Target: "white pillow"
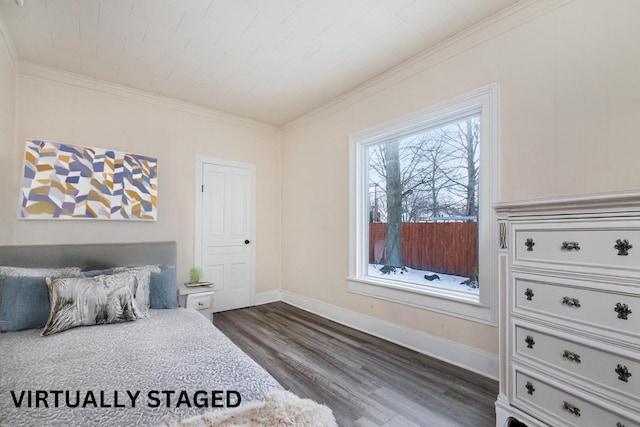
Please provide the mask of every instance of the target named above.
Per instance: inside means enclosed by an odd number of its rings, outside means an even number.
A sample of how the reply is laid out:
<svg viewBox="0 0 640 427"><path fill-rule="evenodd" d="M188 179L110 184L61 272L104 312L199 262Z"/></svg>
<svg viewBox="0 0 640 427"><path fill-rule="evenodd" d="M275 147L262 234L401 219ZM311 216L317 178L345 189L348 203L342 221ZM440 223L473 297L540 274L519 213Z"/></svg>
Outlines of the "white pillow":
<svg viewBox="0 0 640 427"><path fill-rule="evenodd" d="M0 266L0 277L4 276L7 277L82 277L81 267L62 267L58 268L38 267L24 267L4 266Z"/></svg>
<svg viewBox="0 0 640 427"><path fill-rule="evenodd" d="M134 295L138 312L138 318L146 318L150 317L150 289L151 273L160 273L160 267L157 265L147 265L145 266L117 267L112 270L114 273L121 274L128 274L136 278L137 284L137 288Z"/></svg>

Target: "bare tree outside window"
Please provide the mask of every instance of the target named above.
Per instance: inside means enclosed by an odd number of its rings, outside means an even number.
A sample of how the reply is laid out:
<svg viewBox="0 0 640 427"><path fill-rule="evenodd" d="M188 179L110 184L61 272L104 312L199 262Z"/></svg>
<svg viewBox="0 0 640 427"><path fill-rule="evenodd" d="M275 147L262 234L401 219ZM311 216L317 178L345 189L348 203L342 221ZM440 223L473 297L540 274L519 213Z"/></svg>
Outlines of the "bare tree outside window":
<svg viewBox="0 0 640 427"><path fill-rule="evenodd" d="M369 146L367 150L369 175L370 217L370 275L388 275L394 279L415 284L452 288L460 291L478 293L477 241L479 157L480 153L480 115L476 114L392 140Z"/></svg>

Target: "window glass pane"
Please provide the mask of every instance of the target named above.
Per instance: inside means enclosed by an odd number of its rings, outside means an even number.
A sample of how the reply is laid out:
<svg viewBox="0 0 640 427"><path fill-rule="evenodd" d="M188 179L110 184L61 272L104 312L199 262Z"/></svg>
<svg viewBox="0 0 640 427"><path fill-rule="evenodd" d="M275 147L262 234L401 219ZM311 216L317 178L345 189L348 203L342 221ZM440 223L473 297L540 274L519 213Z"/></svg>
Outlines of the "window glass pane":
<svg viewBox="0 0 640 427"><path fill-rule="evenodd" d="M480 115L476 114L415 132L405 136L370 145L366 149L368 170L369 216L369 233L368 276L479 295L478 270L478 232L480 129Z"/></svg>

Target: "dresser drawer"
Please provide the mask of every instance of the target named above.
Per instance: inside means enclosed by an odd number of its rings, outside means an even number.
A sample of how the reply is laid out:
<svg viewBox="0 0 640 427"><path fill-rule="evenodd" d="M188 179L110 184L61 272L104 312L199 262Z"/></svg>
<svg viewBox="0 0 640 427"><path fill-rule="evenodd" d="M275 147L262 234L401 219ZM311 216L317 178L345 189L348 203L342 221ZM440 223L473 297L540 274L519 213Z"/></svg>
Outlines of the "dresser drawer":
<svg viewBox="0 0 640 427"><path fill-rule="evenodd" d="M541 314L590 325L594 327L606 329L618 333L626 333L638 337L640 333L640 297L636 295L601 291L552 282L536 276L514 274L513 279L515 283L515 305L514 310L522 313Z"/></svg>
<svg viewBox="0 0 640 427"><path fill-rule="evenodd" d="M207 310L212 308L212 293L206 293L204 294L193 294L188 296L186 306L187 309L203 310Z"/></svg>
<svg viewBox="0 0 640 427"><path fill-rule="evenodd" d="M596 343L581 343L574 340L556 336L551 333L545 333L516 324L515 353L533 362L542 362L569 373L573 377L580 377L584 380L609 389L610 393L620 394L637 400L640 396L640 363L635 358L623 356L619 354L596 347Z"/></svg>
<svg viewBox="0 0 640 427"><path fill-rule="evenodd" d="M595 221L558 222L553 224L521 223L513 225L514 247L512 262L514 266L525 265L581 272L584 268L599 269L603 268L636 271L640 271L640 222L627 220L601 220Z"/></svg>
<svg viewBox="0 0 640 427"><path fill-rule="evenodd" d="M574 426L587 426L636 427L640 425L623 416L617 414L617 408L611 408L594 397L577 397L581 394L576 392L569 387L562 384L556 385L551 385L554 381L532 375L516 370L515 377L513 404L523 410L528 411L534 410L551 425Z"/></svg>

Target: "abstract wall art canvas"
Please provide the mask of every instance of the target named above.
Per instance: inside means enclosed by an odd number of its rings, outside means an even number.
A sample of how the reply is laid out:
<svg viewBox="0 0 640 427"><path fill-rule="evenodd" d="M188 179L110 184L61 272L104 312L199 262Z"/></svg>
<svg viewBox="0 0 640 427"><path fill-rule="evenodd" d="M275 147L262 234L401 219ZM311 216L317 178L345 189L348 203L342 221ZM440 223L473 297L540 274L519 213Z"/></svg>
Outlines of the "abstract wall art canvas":
<svg viewBox="0 0 640 427"><path fill-rule="evenodd" d="M146 220L157 220L157 158L105 149L92 148L39 140L26 140L24 158L24 169L18 217L26 219L66 219L83 218L87 219Z"/></svg>

